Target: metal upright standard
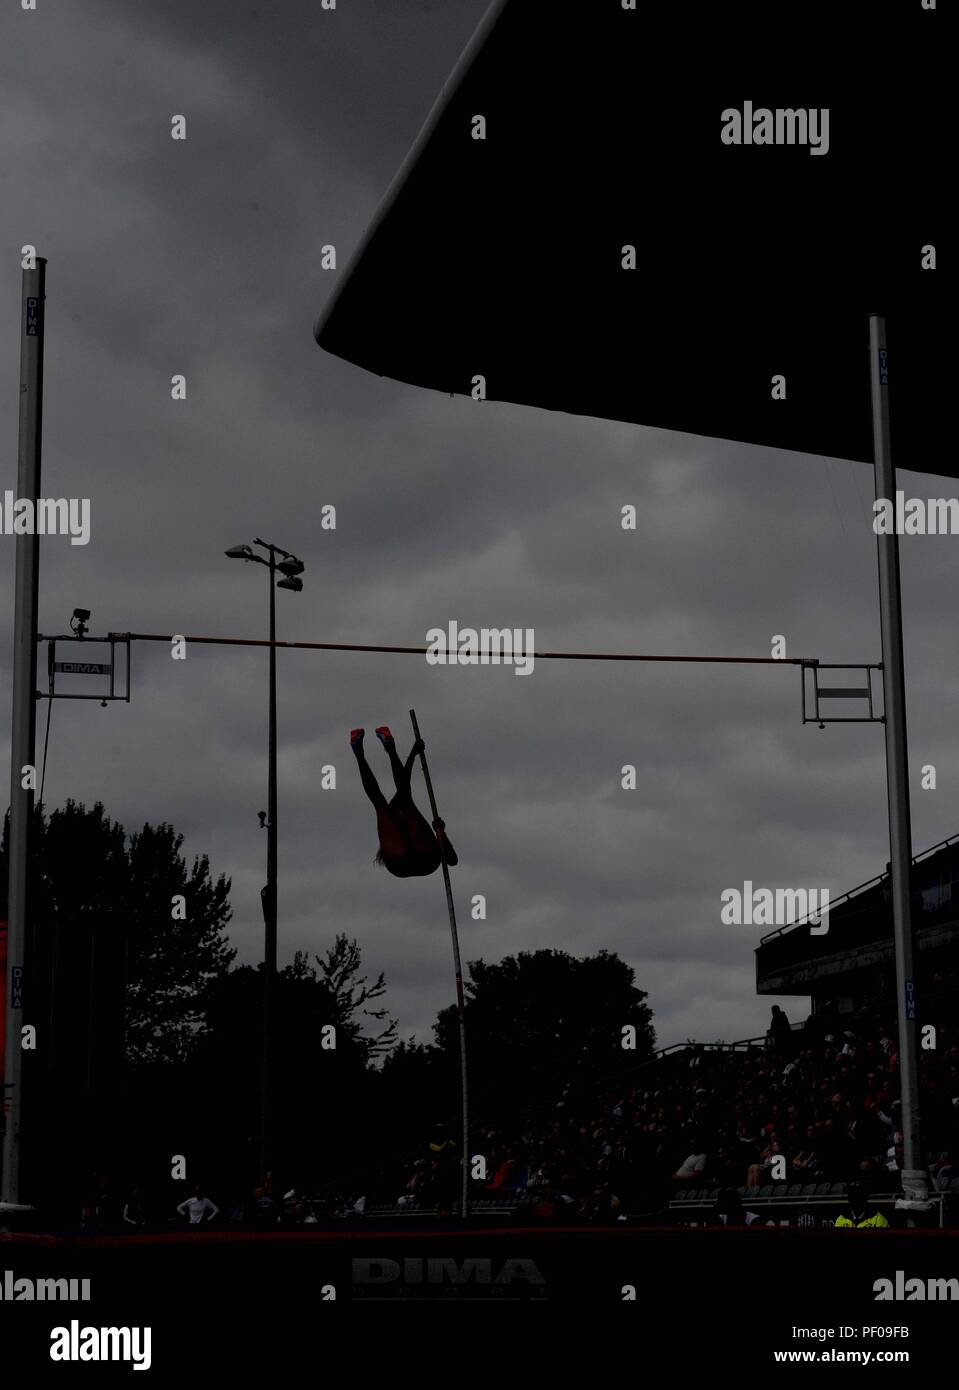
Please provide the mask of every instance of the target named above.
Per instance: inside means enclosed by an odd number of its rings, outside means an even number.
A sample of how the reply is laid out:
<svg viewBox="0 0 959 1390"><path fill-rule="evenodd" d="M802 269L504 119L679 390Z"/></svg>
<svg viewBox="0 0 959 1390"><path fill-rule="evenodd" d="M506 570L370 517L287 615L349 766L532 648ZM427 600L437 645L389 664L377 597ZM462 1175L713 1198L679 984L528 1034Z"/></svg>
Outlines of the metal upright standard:
<svg viewBox="0 0 959 1390"><path fill-rule="evenodd" d="M461 1160L462 1166L461 1215L465 1219L468 1214L469 1161L469 1147L467 1064L464 991L454 904L448 865L444 854L441 861L450 923L455 973L461 1068L462 1128ZM420 758L434 822L439 819L436 801L424 751L420 753ZM421 739L415 712L411 708L410 715L415 739Z"/></svg>
<svg viewBox="0 0 959 1390"><path fill-rule="evenodd" d="M24 1001L30 988L24 976L28 905L27 894L29 832L34 800L36 708L35 689L38 606L39 540L37 534L19 533L16 538L14 647L10 798L4 1100L5 1128L3 1148L2 1199L13 1205L21 1204L21 1141ZM18 497L36 502L41 486L41 454L45 277L46 259L37 258L35 267L23 271L20 329L20 392L18 470Z"/></svg>
<svg viewBox="0 0 959 1390"><path fill-rule="evenodd" d="M922 1167L917 1056L918 1005L914 971L911 902L911 831L898 535L893 531L877 536L890 855L890 889L892 902L899 1033L899 1058L903 1152L902 1184L905 1202L922 1204L928 1193L928 1177ZM896 471L891 455L888 388L889 372L885 317L869 315L869 341L876 500L885 498L895 503Z"/></svg>

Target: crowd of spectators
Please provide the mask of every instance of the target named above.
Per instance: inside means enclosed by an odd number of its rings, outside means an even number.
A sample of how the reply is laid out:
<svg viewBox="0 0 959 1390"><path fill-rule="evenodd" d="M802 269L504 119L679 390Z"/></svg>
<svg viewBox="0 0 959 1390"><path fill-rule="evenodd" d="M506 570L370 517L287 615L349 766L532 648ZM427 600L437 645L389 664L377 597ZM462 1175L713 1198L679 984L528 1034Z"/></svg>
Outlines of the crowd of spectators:
<svg viewBox="0 0 959 1390"><path fill-rule="evenodd" d="M860 1183L871 1192L898 1190L903 1161L896 1028L886 1015L816 1017L795 1030L776 1007L765 1039L746 1045L690 1045L647 1061L619 1082L592 1088L570 1086L520 1121L476 1125L472 1131L470 1197L474 1208L502 1206L532 1219L599 1224L660 1213L682 1190L732 1194L775 1184ZM452 1214L457 1208L462 1178L457 1128L438 1124L418 1152L402 1160L378 1183L356 1175L356 1188L318 1196L311 1186L280 1184L269 1173L247 1192L227 1189L211 1196L204 1187L172 1183L168 1192L144 1195L137 1189L119 1195L102 1176L84 1205L80 1229L137 1231L165 1226L275 1229L359 1221L378 1205ZM919 1052L921 1136L932 1189L946 1191L959 1170L959 1031L940 1023L933 1047Z"/></svg>
<svg viewBox="0 0 959 1390"><path fill-rule="evenodd" d="M588 1095L567 1090L550 1110L516 1126L482 1128L473 1136L473 1153L484 1156L486 1177L471 1182L472 1201L500 1199L539 1217L605 1221L662 1209L679 1190L757 1188L770 1183L862 1182L872 1191L897 1189L903 1160L895 1025L888 1019L860 1015L825 1023L819 1018L794 1031L783 1013L776 1008L767 1038L746 1049L694 1046L650 1062L629 1081ZM940 1026L934 1049L920 1051L920 1099L924 1155L933 1187L943 1191L959 1172L952 1164L959 1149L959 1050L955 1030ZM460 1182L459 1155L454 1139L439 1130L411 1163L399 1201L403 1206L451 1208Z"/></svg>

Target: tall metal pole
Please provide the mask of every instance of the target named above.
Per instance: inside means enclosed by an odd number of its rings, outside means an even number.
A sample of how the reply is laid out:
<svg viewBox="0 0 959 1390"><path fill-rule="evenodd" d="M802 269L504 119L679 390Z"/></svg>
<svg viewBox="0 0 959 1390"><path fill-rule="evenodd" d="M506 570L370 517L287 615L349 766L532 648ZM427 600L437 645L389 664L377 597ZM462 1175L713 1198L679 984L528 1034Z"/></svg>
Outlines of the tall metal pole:
<svg viewBox="0 0 959 1390"><path fill-rule="evenodd" d="M4 1105L6 1124L3 1147L2 1196L7 1203L21 1204L21 1150L24 990L29 987L24 975L27 928L27 883L29 832L34 800L34 790L23 787L24 767L35 768L36 685L36 647L38 614L39 538L35 532L16 536L14 645L9 842ZM46 259L36 258L36 268L23 271L20 329L20 393L17 497L36 501L41 487L41 453L45 278Z"/></svg>
<svg viewBox="0 0 959 1390"><path fill-rule="evenodd" d="M461 1069L462 1121L462 1175L461 1212L464 1220L468 1214L469 1178L469 1141L465 1004L456 919L448 865L444 855L441 860L451 932L455 974ZM436 801L425 754L421 751L420 758L434 822L439 819ZM415 712L411 708L410 715L415 739L421 739Z"/></svg>
<svg viewBox="0 0 959 1390"><path fill-rule="evenodd" d="M273 1029L275 982L277 961L277 781L276 662L276 613L275 590L276 549L269 546L270 619L269 684L268 838L267 883L263 893L263 904L265 927L263 1014L263 1040L260 1145L260 1176L264 1178L271 1164L271 1115L273 1060Z"/></svg>
<svg viewBox="0 0 959 1390"><path fill-rule="evenodd" d="M890 533L877 536L890 852L890 887L892 904L897 991L903 1156L902 1187L907 1202L922 1203L928 1194L928 1175L922 1168L917 1054L918 1006L914 968L911 904L911 869L912 855L898 534L893 527ZM876 499L888 499L896 510L896 473L891 453L888 388L889 372L885 317L869 315L871 394Z"/></svg>

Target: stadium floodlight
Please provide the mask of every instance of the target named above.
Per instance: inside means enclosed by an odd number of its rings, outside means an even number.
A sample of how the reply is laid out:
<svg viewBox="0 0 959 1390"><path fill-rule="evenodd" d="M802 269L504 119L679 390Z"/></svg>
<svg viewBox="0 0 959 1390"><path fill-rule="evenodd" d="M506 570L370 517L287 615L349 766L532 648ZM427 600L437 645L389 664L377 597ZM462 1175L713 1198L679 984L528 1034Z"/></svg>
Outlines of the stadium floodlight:
<svg viewBox="0 0 959 1390"><path fill-rule="evenodd" d="M74 608L70 623L71 629L78 638L83 638L88 630L88 624L92 611L80 608Z"/></svg>
<svg viewBox="0 0 959 1390"><path fill-rule="evenodd" d="M277 738L276 603L275 592L277 588L298 592L304 587L298 576L306 567L291 552L255 536L253 544L266 551L268 558L256 554L249 544L240 544L224 552L231 559L252 560L267 567L269 574L269 688L268 810L258 813L260 826L268 831L267 856L267 880L261 894L265 933L264 945L262 1062L259 1125L259 1171L265 1174L272 1166L271 1088L274 1069L273 1023L277 958L278 797L277 790ZM283 578L276 580L277 571L282 572Z"/></svg>

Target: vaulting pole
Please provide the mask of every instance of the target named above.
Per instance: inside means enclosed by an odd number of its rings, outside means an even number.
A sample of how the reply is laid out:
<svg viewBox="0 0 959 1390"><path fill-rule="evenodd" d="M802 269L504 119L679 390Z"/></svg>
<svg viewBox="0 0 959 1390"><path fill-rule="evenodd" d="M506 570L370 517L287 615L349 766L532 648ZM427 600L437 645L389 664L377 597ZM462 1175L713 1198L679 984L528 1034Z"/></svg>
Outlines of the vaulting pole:
<svg viewBox="0 0 959 1390"><path fill-rule="evenodd" d="M928 1176L922 1165L917 1054L918 998L914 969L911 900L911 826L906 724L903 644L898 534L877 535L890 854L890 889L892 901L897 992L903 1157L902 1183L905 1204L923 1204L928 1195ZM871 395L876 499L888 499L896 511L896 472L891 453L888 388L889 372L885 317L869 315Z"/></svg>
<svg viewBox="0 0 959 1390"><path fill-rule="evenodd" d="M2 1200L14 1205L21 1203L21 1148L24 998L29 985L24 976L27 924L28 839L34 800L33 780L23 772L28 767L35 771L36 686L36 655L38 610L39 539L35 529L16 535L10 806L8 853L8 910L5 1056L3 1102L6 1124L3 1147ZM46 259L36 258L35 268L23 270L20 327L20 371L18 481L17 497L35 503L40 491L42 416L45 275Z"/></svg>
<svg viewBox="0 0 959 1390"><path fill-rule="evenodd" d="M461 1149L462 1171L462 1189L461 1209L464 1220L468 1214L469 1146L467 1065L464 992L455 911L448 865L444 854L441 861L449 916L455 970L461 1070L462 1114L462 1142ZM436 801L424 751L419 754L434 822L439 819ZM421 739L415 712L411 708L410 715L415 739Z"/></svg>

